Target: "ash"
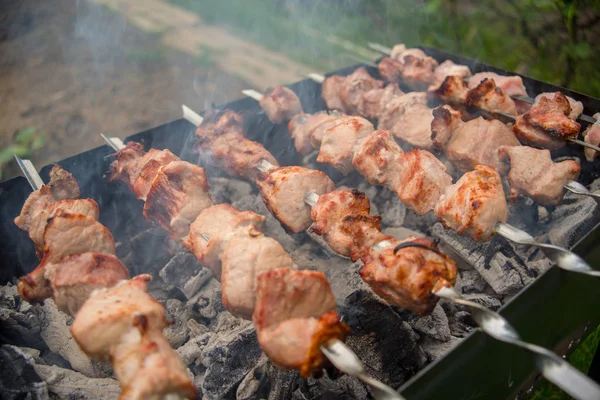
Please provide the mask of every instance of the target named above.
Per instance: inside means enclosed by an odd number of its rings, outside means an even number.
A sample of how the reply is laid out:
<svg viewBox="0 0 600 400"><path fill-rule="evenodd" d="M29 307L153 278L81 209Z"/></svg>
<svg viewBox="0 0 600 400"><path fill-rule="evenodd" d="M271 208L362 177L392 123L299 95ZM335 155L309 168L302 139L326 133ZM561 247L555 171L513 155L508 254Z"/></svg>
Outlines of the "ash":
<svg viewBox="0 0 600 400"><path fill-rule="evenodd" d="M144 272L155 276L149 292L166 307L168 318L174 322L165 330L165 335L187 366L202 399L278 399L373 398L370 389L354 378L343 375L303 379L295 371L284 371L274 366L260 350L252 323L232 316L222 305L220 283L181 245L173 242L159 229L139 223L140 230L129 234L129 242L121 240L118 252L133 275ZM428 363L443 356L474 329L475 325L465 308L441 301L429 316L418 318L379 299L358 276L360 264L335 256L304 233L289 235L268 212L255 188L243 181L211 176L212 194L217 203L227 202L242 210L251 210L267 216L264 233L277 239L292 256L300 268L322 271L326 274L338 301L338 310L352 330L347 343L359 356L369 374L397 389ZM69 334L70 318L59 312L51 299L43 305L31 305L19 299L14 284L0 286L0 334L0 388L1 398L62 399L115 399L120 389L108 365L91 361L79 349ZM495 310L552 265L539 251L518 247L497 238L487 243L476 243L442 227L432 214L420 217L405 208L393 193L386 189L372 187L357 178L345 178L342 184L364 191L372 200L372 212L382 215L385 233L401 238L411 235L438 237L441 247L460 264L456 288L471 300ZM552 210L542 209L526 199L510 206L510 223L531 233L539 240L570 248L600 221L600 208L592 199L567 194L561 204ZM600 179L591 186L600 186Z"/></svg>

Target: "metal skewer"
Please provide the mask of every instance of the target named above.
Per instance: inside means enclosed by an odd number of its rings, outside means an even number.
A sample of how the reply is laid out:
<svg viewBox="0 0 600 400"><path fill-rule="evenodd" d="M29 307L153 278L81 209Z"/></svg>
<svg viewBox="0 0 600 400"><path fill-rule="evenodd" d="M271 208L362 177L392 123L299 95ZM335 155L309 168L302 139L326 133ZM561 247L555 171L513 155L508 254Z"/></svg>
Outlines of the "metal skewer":
<svg viewBox="0 0 600 400"><path fill-rule="evenodd" d="M14 155L16 161L19 167L28 181L30 185L34 191L41 189L44 185L44 183L40 176L30 160L26 159L22 159L16 155Z"/></svg>
<svg viewBox="0 0 600 400"><path fill-rule="evenodd" d="M182 105L183 113L183 118L197 127L198 126L202 123L204 118L185 105Z"/></svg>
<svg viewBox="0 0 600 400"><path fill-rule="evenodd" d="M101 132L101 136L109 146L111 146L115 151L119 151L123 149L125 145L121 139L117 137L108 137L102 133Z"/></svg>
<svg viewBox="0 0 600 400"><path fill-rule="evenodd" d="M564 186L564 188L572 193L579 195L583 195L592 197L600 206L600 193L592 192L588 190L585 186L580 183L576 181L568 181Z"/></svg>
<svg viewBox="0 0 600 400"><path fill-rule="evenodd" d="M390 56L392 52L392 49L377 43L369 42L368 47L383 54ZM536 99L527 96L517 95L513 95L509 97L517 100L526 102L530 104L534 104ZM578 117L579 120L591 124L593 124L597 122L596 118L583 114Z"/></svg>

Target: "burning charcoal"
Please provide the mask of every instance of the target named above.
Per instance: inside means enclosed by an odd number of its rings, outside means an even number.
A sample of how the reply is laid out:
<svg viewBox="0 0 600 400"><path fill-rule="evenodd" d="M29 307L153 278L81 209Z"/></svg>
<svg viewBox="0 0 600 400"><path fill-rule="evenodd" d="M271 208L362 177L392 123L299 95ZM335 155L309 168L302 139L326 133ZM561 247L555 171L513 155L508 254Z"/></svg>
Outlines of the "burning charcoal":
<svg viewBox="0 0 600 400"><path fill-rule="evenodd" d="M501 247L497 241L478 243L474 242L470 239L459 235L454 231L449 229L445 229L441 224L437 223L433 228L432 232L434 236L440 239L443 243L452 248L453 252L473 266L477 272L481 275L496 293L503 295L517 293L524 285L524 279L530 278L526 271L526 266L518 260L512 249L505 246ZM504 254L505 251L509 253L513 252L513 258Z"/></svg>
<svg viewBox="0 0 600 400"><path fill-rule="evenodd" d="M451 336L448 319L441 305L438 302L431 314L424 317L419 318L412 326L416 331L439 341L446 342L450 340Z"/></svg>
<svg viewBox="0 0 600 400"><path fill-rule="evenodd" d="M292 397L292 393L300 379L299 374L295 371L282 370L276 367L269 361L267 357L263 354L258 361L256 365L245 377L237 388L236 395L236 400L265 399L269 399L273 400L282 399L287 399Z"/></svg>
<svg viewBox="0 0 600 400"><path fill-rule="evenodd" d="M472 331L476 325L472 318L470 313L466 311L458 311L454 314L453 318L449 318L449 324L452 336L462 338Z"/></svg>
<svg viewBox="0 0 600 400"><path fill-rule="evenodd" d="M395 388L399 386L424 366L427 360L427 356L417 343L419 337L405 321L388 305L379 300L372 292L365 290L357 290L346 298L342 312L345 321L351 328L351 334L348 338L347 343L358 355L363 362L368 374Z"/></svg>
<svg viewBox="0 0 600 400"><path fill-rule="evenodd" d="M16 344L41 349L47 347L40 336L40 324L36 313L31 311L32 308L30 304L21 300L17 293L16 286L10 284L0 287L0 327L0 342Z"/></svg>
<svg viewBox="0 0 600 400"><path fill-rule="evenodd" d="M464 270L459 273L461 284L462 293L471 293L475 292L478 293L483 291L486 285L486 282L478 272L474 270Z"/></svg>
<svg viewBox="0 0 600 400"><path fill-rule="evenodd" d="M257 341L256 332L251 322L236 318L227 312L222 312L219 316L215 334L211 338L202 352L202 362L206 368L205 378L202 387L202 392L209 398L217 399L230 397L238 385L255 365L262 353Z"/></svg>
<svg viewBox="0 0 600 400"><path fill-rule="evenodd" d="M549 226L548 236L551 243L563 247L570 248L594 228L594 227L600 220L600 208L593 198L585 196L578 196L568 193L563 200L555 209L551 215L551 222Z"/></svg>
<svg viewBox="0 0 600 400"><path fill-rule="evenodd" d="M169 239L167 234L162 228L152 228L131 237L130 246L131 246L132 264L128 266L131 276L137 275L142 273L155 274L168 262L171 257L169 250Z"/></svg>
<svg viewBox="0 0 600 400"><path fill-rule="evenodd" d="M431 212L425 215L421 216L412 211L408 210L405 217L403 226L407 228L415 231L424 232L427 236L431 235L431 228L436 224L437 218L434 213Z"/></svg>
<svg viewBox="0 0 600 400"><path fill-rule="evenodd" d="M379 214L382 218L382 223L387 226L398 227L403 225L407 212L406 208L395 193L384 187L379 192L377 196L373 200L377 207Z"/></svg>
<svg viewBox="0 0 600 400"><path fill-rule="evenodd" d="M84 400L101 399L110 400L118 398L121 391L117 381L110 378L90 378L82 374L69 369L66 369L55 366L42 365L36 364L34 367L39 376L47 383L48 390L53 398L68 399L79 399Z"/></svg>
<svg viewBox="0 0 600 400"><path fill-rule="evenodd" d="M71 335L68 322L71 319L65 314L60 312L52 300L46 300L43 306L37 308L41 329L41 336L50 350L68 361L74 370L90 377L105 377L109 375L110 368L106 366L91 360L79 347Z"/></svg>
<svg viewBox="0 0 600 400"><path fill-rule="evenodd" d="M20 350L17 346L5 345L0 346L0 392L2 398L13 399L34 399L36 400L49 399L48 387L46 383L35 370L35 362L32 356Z"/></svg>
<svg viewBox="0 0 600 400"><path fill-rule="evenodd" d="M429 361L433 361L444 356L450 350L456 346L461 340L460 338L453 336L449 336L449 340L444 342L436 340L426 336L424 336L420 342L423 349L427 355L429 359Z"/></svg>
<svg viewBox="0 0 600 400"><path fill-rule="evenodd" d="M183 361L185 365L189 366L195 373L195 370L204 370L204 367L198 368L194 368L201 366L202 356L202 352L210 340L213 334L207 331L207 332L191 338L188 342L178 348L177 347L177 352Z"/></svg>
<svg viewBox="0 0 600 400"><path fill-rule="evenodd" d="M216 177L210 179L211 188L210 192L213 199L216 204L225 203L231 203L252 194L252 187L248 182L240 180Z"/></svg>
<svg viewBox="0 0 600 400"><path fill-rule="evenodd" d="M220 283L213 279L206 284L201 289L186 305L190 310L192 314L204 321L210 321L216 318L220 312L225 310L221 299L222 297Z"/></svg>
<svg viewBox="0 0 600 400"><path fill-rule="evenodd" d="M491 310L496 311L501 307L502 303L497 299L489 295L482 293L474 293L472 294L468 294L464 295L465 299L472 301L481 305Z"/></svg>
<svg viewBox="0 0 600 400"><path fill-rule="evenodd" d="M170 299L166 301L165 307L167 320L172 321L172 322L163 332L165 336L173 348L178 348L188 340L189 334L187 324L188 319L186 315L188 313L181 301L174 299Z"/></svg>
<svg viewBox="0 0 600 400"><path fill-rule="evenodd" d="M174 286L181 290L188 300L196 294L200 288L206 284L212 277L211 271L203 267L191 253L187 252L178 252L166 265L158 274L166 284Z"/></svg>

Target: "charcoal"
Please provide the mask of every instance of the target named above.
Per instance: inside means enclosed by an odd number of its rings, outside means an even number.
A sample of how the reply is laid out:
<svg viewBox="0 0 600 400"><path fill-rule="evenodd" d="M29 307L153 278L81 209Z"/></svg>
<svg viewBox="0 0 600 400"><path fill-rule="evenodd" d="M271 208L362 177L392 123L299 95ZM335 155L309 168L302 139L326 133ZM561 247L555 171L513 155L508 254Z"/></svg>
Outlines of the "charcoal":
<svg viewBox="0 0 600 400"><path fill-rule="evenodd" d="M418 344L419 335L415 333L408 323L401 318L391 307L383 302L371 292L367 290L356 290L347 297L341 310L345 322L351 327L351 336L347 338L347 343L358 355L363 362L368 373L392 387L397 388L427 363L427 356Z"/></svg>
<svg viewBox="0 0 600 400"><path fill-rule="evenodd" d="M210 332L205 332L205 333L192 337L189 341L181 346L176 350L179 355L182 359L185 365L189 366L195 371L200 370L204 370L203 366L200 368L196 368L201 366L202 358L202 352L210 340L213 334Z"/></svg>
<svg viewBox="0 0 600 400"><path fill-rule="evenodd" d="M551 243L566 248L571 248L600 222L600 207L593 198L585 196L579 196L569 193L565 197L561 203L556 207L551 216L551 222L548 227L548 236Z"/></svg>
<svg viewBox="0 0 600 400"><path fill-rule="evenodd" d="M486 282L478 272L474 270L464 270L459 273L461 284L461 289L462 293L474 293L482 292L486 286Z"/></svg>
<svg viewBox="0 0 600 400"><path fill-rule="evenodd" d="M437 220L436 216L432 211L422 216L419 215L412 211L408 210L405 217L403 226L409 229L416 231L423 232L427 236L431 236L431 230Z"/></svg>
<svg viewBox="0 0 600 400"><path fill-rule="evenodd" d="M179 252L174 255L160 271L159 275L165 283L176 287L184 294L187 299L191 299L199 290L203 286L213 277L211 271L201 265L197 260L194 255L186 251L187 252Z"/></svg>
<svg viewBox="0 0 600 400"><path fill-rule="evenodd" d="M267 399L275 400L291 398L293 392L297 386L300 379L301 379L297 371L285 370L277 368L269 361L264 353L245 377L237 388L236 395L236 400Z"/></svg>
<svg viewBox="0 0 600 400"><path fill-rule="evenodd" d="M486 294L480 293L474 293L472 294L464 294L464 298L479 304L491 310L496 311L501 307L502 303L498 299Z"/></svg>
<svg viewBox="0 0 600 400"><path fill-rule="evenodd" d="M238 385L255 365L262 353L257 341L256 332L251 322L236 318L227 312L222 312L219 316L215 334L211 338L202 352L202 362L206 369L202 390L208 398L222 399L232 396Z"/></svg>
<svg viewBox="0 0 600 400"><path fill-rule="evenodd" d="M35 370L35 362L32 356L22 351L16 346L4 344L0 348L0 394L3 399L27 399L36 400L49 399L48 387L46 383Z"/></svg>
<svg viewBox="0 0 600 400"><path fill-rule="evenodd" d="M60 368L56 366L41 365L37 364L34 367L39 376L47 383L48 390L53 398L66 399L79 399L83 400L102 399L111 400L119 397L121 391L118 383L115 379L109 378L91 378L69 369Z"/></svg>
<svg viewBox="0 0 600 400"><path fill-rule="evenodd" d="M223 306L221 298L222 299L220 283L213 279L206 284L201 289L186 305L194 316L200 319L200 321L208 323L216 318L220 312L224 311L225 307Z"/></svg>
<svg viewBox="0 0 600 400"><path fill-rule="evenodd" d="M162 268L166 265L170 258L170 239L165 231L161 228L156 227L144 231L130 238L131 257L132 264L128 266L131 275L138 275L144 273L155 275Z"/></svg>
<svg viewBox="0 0 600 400"><path fill-rule="evenodd" d="M448 246L452 248L454 252L474 267L476 271L480 274L496 293L503 295L517 293L525 284L524 279L533 280L526 272L526 267L523 263L518 261L516 255L512 248L501 247L499 242L495 240L488 242L481 243L475 242L468 238L458 235L455 231L444 228L441 224L437 223L433 228L432 232L434 236L438 238ZM504 252L512 253L512 257L507 256Z"/></svg>
<svg viewBox="0 0 600 400"><path fill-rule="evenodd" d="M470 313L466 311L457 311L454 315L454 317L449 319L449 325L452 337L464 338L473 330L476 325L472 318Z"/></svg>
<svg viewBox="0 0 600 400"><path fill-rule="evenodd" d="M35 307L40 322L41 330L41 336L50 350L68 361L71 366L75 371L80 372L89 377L105 377L109 375L110 371L107 366L91 360L79 347L73 338L69 330L70 317L58 310L55 304L52 300L46 300L43 306Z"/></svg>
<svg viewBox="0 0 600 400"><path fill-rule="evenodd" d="M37 314L31 311L31 305L21 300L17 293L16 286L10 284L0 287L0 342L4 343L8 343L40 349L47 348L44 342L40 335L40 325Z"/></svg>
<svg viewBox="0 0 600 400"><path fill-rule="evenodd" d="M423 336L421 339L420 344L428 357L429 361L434 361L444 356L450 350L458 344L461 340L461 338L450 335L448 341L439 341L432 338L428 336Z"/></svg>
<svg viewBox="0 0 600 400"><path fill-rule="evenodd" d="M166 313L166 317L171 323L163 332L172 347L177 348L179 347L187 341L189 337L186 314L189 315L189 311L185 309L184 305L181 301L174 299L167 300L165 305Z"/></svg>
<svg viewBox="0 0 600 400"><path fill-rule="evenodd" d="M382 188L377 195L374 200L376 206L380 216L382 217L382 223L387 226L398 227L403 225L407 212L406 208L395 193L386 188Z"/></svg>
<svg viewBox="0 0 600 400"><path fill-rule="evenodd" d="M437 304L433 310L429 315L419 318L412 326L414 330L439 341L446 342L450 340L451 335L448 318L440 304Z"/></svg>
<svg viewBox="0 0 600 400"><path fill-rule="evenodd" d="M251 195L252 191L252 187L248 182L240 180L215 177L211 177L210 181L211 187L210 193L215 203L219 204L224 203L230 203L247 196Z"/></svg>

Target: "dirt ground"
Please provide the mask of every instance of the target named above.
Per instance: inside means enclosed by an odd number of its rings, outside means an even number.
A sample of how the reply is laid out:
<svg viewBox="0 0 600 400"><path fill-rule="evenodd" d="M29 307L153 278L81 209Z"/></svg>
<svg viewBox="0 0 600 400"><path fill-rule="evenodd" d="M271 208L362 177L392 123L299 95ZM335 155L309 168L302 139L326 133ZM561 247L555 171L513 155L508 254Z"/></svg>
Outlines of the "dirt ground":
<svg viewBox="0 0 600 400"><path fill-rule="evenodd" d="M102 144L100 133L123 137L180 117L182 102L199 111L213 104L221 104L240 97L240 90L249 87L248 83L217 68L210 59L193 57L169 48L160 43L158 36L143 32L128 23L124 17L102 6L83 0L20 0L0 0L0 148L10 145L16 132L32 126L46 135L46 145L28 157L39 167ZM7 179L20 173L12 161L4 170L2 179Z"/></svg>

